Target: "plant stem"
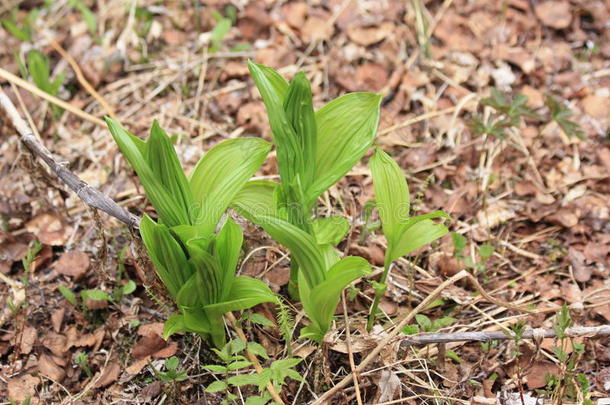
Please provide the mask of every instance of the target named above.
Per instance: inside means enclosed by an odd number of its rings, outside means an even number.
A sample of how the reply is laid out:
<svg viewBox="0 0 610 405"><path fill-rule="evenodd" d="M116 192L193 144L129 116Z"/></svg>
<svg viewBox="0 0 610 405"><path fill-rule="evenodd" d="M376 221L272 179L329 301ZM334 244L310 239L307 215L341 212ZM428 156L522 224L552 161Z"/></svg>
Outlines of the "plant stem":
<svg viewBox="0 0 610 405"><path fill-rule="evenodd" d="M375 321L376 316L380 300L384 293L387 287L386 282L390 270L392 266L392 262L388 263L386 262L384 265L384 270L381 276L379 283L382 286L375 287L375 296L370 310L368 319L367 324L367 331L370 332Z"/></svg>
<svg viewBox="0 0 610 405"><path fill-rule="evenodd" d="M299 297L298 288L298 270L299 272L298 266L295 261L291 257L290 268L290 277L288 285L288 293L291 299L295 301L300 301Z"/></svg>

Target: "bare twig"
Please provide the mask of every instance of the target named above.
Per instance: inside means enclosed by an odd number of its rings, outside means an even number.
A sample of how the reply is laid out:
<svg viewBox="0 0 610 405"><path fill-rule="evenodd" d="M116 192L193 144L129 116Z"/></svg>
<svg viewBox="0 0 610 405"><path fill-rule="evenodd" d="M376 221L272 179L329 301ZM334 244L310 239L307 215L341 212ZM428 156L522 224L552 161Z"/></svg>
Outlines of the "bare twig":
<svg viewBox="0 0 610 405"><path fill-rule="evenodd" d="M501 331L478 331L476 332L435 333L428 333L404 337L401 342L401 346L426 345L426 344L475 341L508 340L513 338L506 333ZM582 327L576 326L567 328L565 332L567 337L587 337L592 338L610 335L610 325L604 325L593 327ZM524 332L522 338L524 339L547 338L552 338L556 337L555 331L550 329L529 329Z"/></svg>
<svg viewBox="0 0 610 405"><path fill-rule="evenodd" d="M6 115L18 133L21 140L33 154L42 159L54 173L88 205L98 209L117 219L133 228L137 228L139 223L139 218L129 212L99 190L91 186L83 181L66 167L65 163L60 163L55 159L51 153L37 138L30 127L24 120L8 96L0 89L0 106L6 113Z"/></svg>

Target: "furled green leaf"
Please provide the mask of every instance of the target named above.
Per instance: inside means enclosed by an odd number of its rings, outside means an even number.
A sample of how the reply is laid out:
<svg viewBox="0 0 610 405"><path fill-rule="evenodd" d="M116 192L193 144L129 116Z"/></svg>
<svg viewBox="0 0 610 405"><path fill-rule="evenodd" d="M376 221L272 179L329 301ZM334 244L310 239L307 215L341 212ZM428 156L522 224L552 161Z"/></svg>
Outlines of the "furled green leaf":
<svg viewBox="0 0 610 405"><path fill-rule="evenodd" d="M274 198L274 192L278 184L273 182L261 180L248 181L241 190L237 193L232 202L232 207L241 215L251 221L256 223L256 218L260 216L273 216L277 217L278 215Z"/></svg>
<svg viewBox="0 0 610 405"><path fill-rule="evenodd" d="M128 132L119 124L110 118L105 116L106 122L113 137L123 155L134 169L138 175L140 181L146 192L148 198L165 224L170 227L190 223L190 219L185 211L181 209L181 205L177 198L169 192L147 163L146 157L146 150L148 146L145 142L132 135Z"/></svg>
<svg viewBox="0 0 610 405"><path fill-rule="evenodd" d="M341 216L329 216L331 217L318 218L313 221L313 229L317 243L321 245L328 244L335 246L339 244L345 237L349 231L350 225L346 218Z"/></svg>
<svg viewBox="0 0 610 405"><path fill-rule="evenodd" d="M381 96L370 93L350 93L332 101L316 112L317 137L315 166L316 170L314 184L306 191L310 207L320 195L345 175L362 157L373 142L377 129L380 113Z"/></svg>
<svg viewBox="0 0 610 405"><path fill-rule="evenodd" d="M304 160L302 144L292 124L289 120L284 108L284 103L287 95L290 91L289 86L283 78L276 72L272 69L268 67L249 62L248 66L252 77L260 93L266 107L274 141L276 147L279 172L283 182L290 184L299 174L300 169L304 168Z"/></svg>
<svg viewBox="0 0 610 405"><path fill-rule="evenodd" d="M304 308L313 323L303 329L301 336L311 338L312 340L321 341L329 328L342 290L350 283L356 279L370 273L370 265L364 258L351 256L343 259L338 262L329 269L327 273L327 279L323 282L311 289L310 295L308 299L303 301Z"/></svg>
<svg viewBox="0 0 610 405"><path fill-rule="evenodd" d="M312 184L315 174L315 162L317 134L316 121L314 113L310 84L303 72L299 72L293 79L290 84L283 105L287 120L291 124L300 146L298 160L300 166L295 169L300 179L301 187L306 190Z"/></svg>
<svg viewBox="0 0 610 405"><path fill-rule="evenodd" d="M231 285L235 277L235 273L243 241L243 233L238 225L230 218L228 218L216 239L214 246L214 255L219 258L221 269L223 273L221 278L222 288L222 293L219 300L225 300L229 294L231 289Z"/></svg>
<svg viewBox="0 0 610 405"><path fill-rule="evenodd" d="M192 189L196 215L194 222L201 225L205 231L204 234L213 232L219 220L235 196L249 179L260 167L269 151L271 144L259 138L236 138L219 143L204 155L197 164L190 177L190 184Z"/></svg>
<svg viewBox="0 0 610 405"><path fill-rule="evenodd" d="M111 301L113 300L111 296L107 293L101 290L93 289L89 289L87 290L82 290L81 292L81 296L83 300L88 299L96 301Z"/></svg>
<svg viewBox="0 0 610 405"><path fill-rule="evenodd" d="M256 222L258 224L277 241L290 249L294 259L298 265L301 274L302 272L309 286L313 287L317 285L325 279L324 270L324 259L319 247L315 238L304 231L284 220L269 216L259 216Z"/></svg>
<svg viewBox="0 0 610 405"><path fill-rule="evenodd" d="M429 219L425 219L405 228L390 252L387 253L390 263L400 257L404 256L417 249L443 236L448 233L447 227L443 224L436 223ZM447 214L440 212L429 214L438 217L447 217Z"/></svg>
<svg viewBox="0 0 610 405"><path fill-rule="evenodd" d="M176 333L186 332L188 331L184 323L183 315L177 314L172 314L167 320L164 325L163 332L163 339L167 340L171 336Z"/></svg>
<svg viewBox="0 0 610 405"><path fill-rule="evenodd" d="M231 286L231 290L229 295L225 301L205 306L205 310L212 314L222 315L227 312L247 309L264 302L277 302L277 297L271 291L268 285L261 281L250 277L236 277Z"/></svg>
<svg viewBox="0 0 610 405"><path fill-rule="evenodd" d="M148 215L145 215L140 222L140 232L148 253L156 269L157 273L172 296L177 297L179 291L183 285L192 275L194 270L188 261L183 249L173 236L165 225L155 223Z"/></svg>
<svg viewBox="0 0 610 405"><path fill-rule="evenodd" d="M155 119L153 123L147 144L145 156L147 164L160 182L174 199L177 204L175 208L183 211L182 216L190 219L192 214L190 211L193 205L193 198L189 184L180 163L176 152L168 136Z"/></svg>
<svg viewBox="0 0 610 405"><path fill-rule="evenodd" d="M77 304L77 300L75 295L73 291L68 288L64 286L61 285L57 287L59 291L64 297L64 298L74 306L78 305Z"/></svg>

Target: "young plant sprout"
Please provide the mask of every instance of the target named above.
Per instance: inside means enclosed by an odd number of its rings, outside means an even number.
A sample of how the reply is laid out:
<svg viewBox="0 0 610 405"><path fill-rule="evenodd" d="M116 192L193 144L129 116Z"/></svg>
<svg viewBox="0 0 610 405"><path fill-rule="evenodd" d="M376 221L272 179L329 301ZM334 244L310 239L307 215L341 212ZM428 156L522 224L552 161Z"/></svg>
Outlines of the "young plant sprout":
<svg viewBox="0 0 610 405"><path fill-rule="evenodd" d="M109 128L121 151L137 173L149 199L159 215L158 222L145 215L140 224L142 239L159 276L180 310L180 314L172 315L165 325L164 334L166 338L176 332L186 331L199 333L220 348L224 344L225 335L222 317L226 312L246 309L263 302L275 302L276 298L267 285L259 280L235 275L243 239L242 230L229 217L216 233L221 218L234 197L262 163L271 146L260 138L243 138L224 141L207 152L197 164L189 178L184 174L170 139L157 123L153 124L150 137L146 142L129 133L113 120L106 118Z"/></svg>

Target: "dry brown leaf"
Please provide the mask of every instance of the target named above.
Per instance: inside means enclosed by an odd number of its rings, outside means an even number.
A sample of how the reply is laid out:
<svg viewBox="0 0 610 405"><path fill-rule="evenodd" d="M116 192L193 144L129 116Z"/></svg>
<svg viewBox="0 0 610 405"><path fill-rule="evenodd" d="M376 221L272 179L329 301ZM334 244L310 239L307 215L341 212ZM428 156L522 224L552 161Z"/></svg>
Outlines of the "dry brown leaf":
<svg viewBox="0 0 610 405"><path fill-rule="evenodd" d="M529 389L536 389L545 387L547 383L545 376L548 375L558 375L560 371L559 367L555 364L547 361L537 361L528 369L527 376L527 385Z"/></svg>
<svg viewBox="0 0 610 405"><path fill-rule="evenodd" d="M568 1L554 0L550 0L537 4L535 7L535 11L536 15L541 21L545 25L555 29L564 29L570 26L572 19L571 7Z"/></svg>
<svg viewBox="0 0 610 405"><path fill-rule="evenodd" d="M143 336L157 335L162 336L163 334L164 323L162 322L156 322L154 323L144 324L138 327L138 335Z"/></svg>
<svg viewBox="0 0 610 405"><path fill-rule="evenodd" d="M38 335L38 331L34 328L29 326L24 328L21 334L20 343L20 352L27 355L27 354L31 353L32 349L36 342Z"/></svg>
<svg viewBox="0 0 610 405"><path fill-rule="evenodd" d="M162 349L166 346L166 341L162 339L160 335L156 334L152 334L143 337L139 339L132 351L132 358L141 359L152 354L157 352Z"/></svg>
<svg viewBox="0 0 610 405"><path fill-rule="evenodd" d="M309 43L316 41L323 40L329 40L335 30L332 24L329 24L329 19L316 16L310 16L302 27L302 33L305 41Z"/></svg>
<svg viewBox="0 0 610 405"><path fill-rule="evenodd" d="M64 335L56 333L50 333L42 339L42 344L48 349L56 356L61 357L69 350L68 344L68 339Z"/></svg>
<svg viewBox="0 0 610 405"><path fill-rule="evenodd" d="M64 245L72 231L70 227L66 224L64 222L60 216L53 213L43 213L35 217L26 224L26 229L37 237L40 242L47 245L56 246Z"/></svg>
<svg viewBox="0 0 610 405"><path fill-rule="evenodd" d="M578 216L574 212L574 208L561 208L554 214L548 217L548 219L553 221L567 228L571 228L577 225L579 220Z"/></svg>
<svg viewBox="0 0 610 405"><path fill-rule="evenodd" d="M146 356L146 357L137 360L127 367L125 371L130 374L133 375L139 374L146 366L150 360L150 356Z"/></svg>
<svg viewBox="0 0 610 405"><path fill-rule="evenodd" d="M61 382L65 376L65 371L56 364L50 356L46 354L42 354L38 361L38 368L40 373L51 378L53 381Z"/></svg>
<svg viewBox="0 0 610 405"><path fill-rule="evenodd" d="M508 204L502 201L497 201L490 204L486 209L480 210L477 214L477 218L480 225L486 228L491 229L502 223L514 218L516 214L514 210L508 206Z"/></svg>
<svg viewBox="0 0 610 405"><path fill-rule="evenodd" d="M96 382L95 385L96 388L102 388L107 386L115 382L118 378L121 370L120 365L116 362L111 362L104 368L100 377Z"/></svg>
<svg viewBox="0 0 610 405"><path fill-rule="evenodd" d="M62 255L55 265L55 270L59 273L64 275L73 277L77 280L85 275L90 266L90 259L87 253L80 251L70 251L63 254Z"/></svg>
<svg viewBox="0 0 610 405"><path fill-rule="evenodd" d="M26 398L34 396L36 392L35 389L39 385L41 381L39 377L36 377L29 374L24 375L15 377L8 379L8 398L15 401L20 402L26 400Z"/></svg>
<svg viewBox="0 0 610 405"><path fill-rule="evenodd" d="M156 352L152 355L154 359L155 358L168 358L176 354L176 353L178 349L178 345L177 343L173 343L169 345Z"/></svg>
<svg viewBox="0 0 610 405"><path fill-rule="evenodd" d="M605 119L610 118L610 98L596 95L589 95L581 101L585 113L594 118L599 119Z"/></svg>
<svg viewBox="0 0 610 405"><path fill-rule="evenodd" d="M572 247L570 247L568 251L568 259L571 264L573 268L574 278L579 282L585 282L589 281L592 275L592 267L585 264L585 255L580 251Z"/></svg>
<svg viewBox="0 0 610 405"><path fill-rule="evenodd" d="M157 380L147 385L140 391L139 396L143 398L143 399L147 399L149 400L155 398L160 394L162 390L162 386L160 381Z"/></svg>
<svg viewBox="0 0 610 405"><path fill-rule="evenodd" d="M51 315L51 321L53 328L54 332L59 333L61 330L62 325L66 310L63 306L53 311Z"/></svg>
<svg viewBox="0 0 610 405"><path fill-rule="evenodd" d="M299 2L291 2L282 5L281 12L284 19L291 28L300 29L305 23L308 12L308 8L307 4Z"/></svg>
<svg viewBox="0 0 610 405"><path fill-rule="evenodd" d="M393 372L389 370L385 369L381 372L380 378L377 385L378 385L377 394L376 394L374 403L382 403L392 401L401 395L401 382L398 376Z"/></svg>
<svg viewBox="0 0 610 405"><path fill-rule="evenodd" d="M386 21L375 27L368 27L350 26L347 30L347 34L350 40L359 45L364 46L369 46L381 41L391 36L394 29L394 23Z"/></svg>

